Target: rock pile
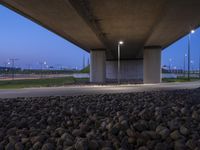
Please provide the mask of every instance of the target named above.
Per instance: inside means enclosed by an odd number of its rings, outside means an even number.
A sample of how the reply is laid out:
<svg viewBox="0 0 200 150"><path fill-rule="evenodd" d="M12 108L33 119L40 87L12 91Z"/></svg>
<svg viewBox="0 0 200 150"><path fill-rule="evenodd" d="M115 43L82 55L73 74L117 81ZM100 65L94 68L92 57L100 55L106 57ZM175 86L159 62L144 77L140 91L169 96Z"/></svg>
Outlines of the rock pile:
<svg viewBox="0 0 200 150"><path fill-rule="evenodd" d="M150 92L146 92L122 94L109 94L85 96L63 97L49 97L27 98L5 99L0 99L0 150L10 150L14 149L18 150L29 149L35 150L39 149L46 150L88 150L98 150L96 149L107 150L117 149L124 150L128 149L149 150L166 150L170 149L181 150L187 149L196 150L200 150L200 89L194 90L180 90L172 91Z"/></svg>

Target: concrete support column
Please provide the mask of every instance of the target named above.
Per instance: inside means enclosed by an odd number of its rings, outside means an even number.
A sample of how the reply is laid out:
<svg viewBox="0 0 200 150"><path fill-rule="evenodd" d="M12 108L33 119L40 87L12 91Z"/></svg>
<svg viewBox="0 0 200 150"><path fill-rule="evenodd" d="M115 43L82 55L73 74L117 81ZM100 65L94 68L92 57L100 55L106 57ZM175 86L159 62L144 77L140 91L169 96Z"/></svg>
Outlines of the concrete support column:
<svg viewBox="0 0 200 150"><path fill-rule="evenodd" d="M90 52L90 61L91 59L90 66L90 82L97 83L104 83L106 78L106 59L105 50L93 50L91 51Z"/></svg>
<svg viewBox="0 0 200 150"><path fill-rule="evenodd" d="M161 81L161 47L155 46L153 47L148 47L144 49L144 55L143 53L144 57L143 62L144 68L143 66L144 71L143 69L144 74L143 81L145 83L160 83Z"/></svg>
<svg viewBox="0 0 200 150"><path fill-rule="evenodd" d="M124 81L137 81L135 80L142 81L143 79L143 58L140 59L122 60L120 62L121 67L120 68L121 76L121 80ZM116 60L107 60L106 63L106 78L109 80L117 80L118 65L118 61Z"/></svg>

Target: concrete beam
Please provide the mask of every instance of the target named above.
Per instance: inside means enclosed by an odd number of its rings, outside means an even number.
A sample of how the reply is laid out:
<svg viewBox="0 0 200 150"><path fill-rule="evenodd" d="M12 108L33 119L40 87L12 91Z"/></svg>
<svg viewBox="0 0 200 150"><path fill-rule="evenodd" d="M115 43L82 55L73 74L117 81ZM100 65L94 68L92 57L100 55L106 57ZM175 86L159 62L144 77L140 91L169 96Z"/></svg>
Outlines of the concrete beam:
<svg viewBox="0 0 200 150"><path fill-rule="evenodd" d="M143 62L144 68L143 66L144 71L143 69L144 74L143 81L145 83L160 83L161 81L161 47L155 46L151 46L153 47L148 47L144 48L144 54L143 52L144 57Z"/></svg>
<svg viewBox="0 0 200 150"><path fill-rule="evenodd" d="M94 50L90 51L90 61L91 59L90 66L90 82L95 83L104 83L106 78L106 55L105 51L107 50Z"/></svg>

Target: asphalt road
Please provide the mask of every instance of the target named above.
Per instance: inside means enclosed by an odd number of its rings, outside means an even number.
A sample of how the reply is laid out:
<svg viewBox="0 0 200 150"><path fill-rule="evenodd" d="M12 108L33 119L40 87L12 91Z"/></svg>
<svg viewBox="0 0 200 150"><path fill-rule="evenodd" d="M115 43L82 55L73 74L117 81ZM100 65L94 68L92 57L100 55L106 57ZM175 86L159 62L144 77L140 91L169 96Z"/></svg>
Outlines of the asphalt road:
<svg viewBox="0 0 200 150"><path fill-rule="evenodd" d="M81 86L76 85L72 86L73 85L63 87L59 87L31 88L18 89L8 90L0 90L0 98L5 98L26 97L31 97L52 96L63 96L84 95L98 94L111 93L128 93L133 92L154 91L165 90L186 89L192 89L200 87L200 81L195 81L197 82L176 83L170 83L150 84L133 84L113 85L79 85Z"/></svg>

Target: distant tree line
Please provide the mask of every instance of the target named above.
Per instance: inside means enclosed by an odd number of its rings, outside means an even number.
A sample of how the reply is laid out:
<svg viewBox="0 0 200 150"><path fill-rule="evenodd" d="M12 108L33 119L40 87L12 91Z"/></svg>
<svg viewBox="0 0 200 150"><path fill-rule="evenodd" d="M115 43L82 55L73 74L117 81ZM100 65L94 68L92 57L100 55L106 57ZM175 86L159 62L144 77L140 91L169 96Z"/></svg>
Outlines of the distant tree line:
<svg viewBox="0 0 200 150"><path fill-rule="evenodd" d="M0 67L0 74L11 74L14 70L15 74L57 74L76 73L80 71L74 70L76 69L62 70L56 70L42 69L43 70L39 69L24 69L18 68L4 67Z"/></svg>

